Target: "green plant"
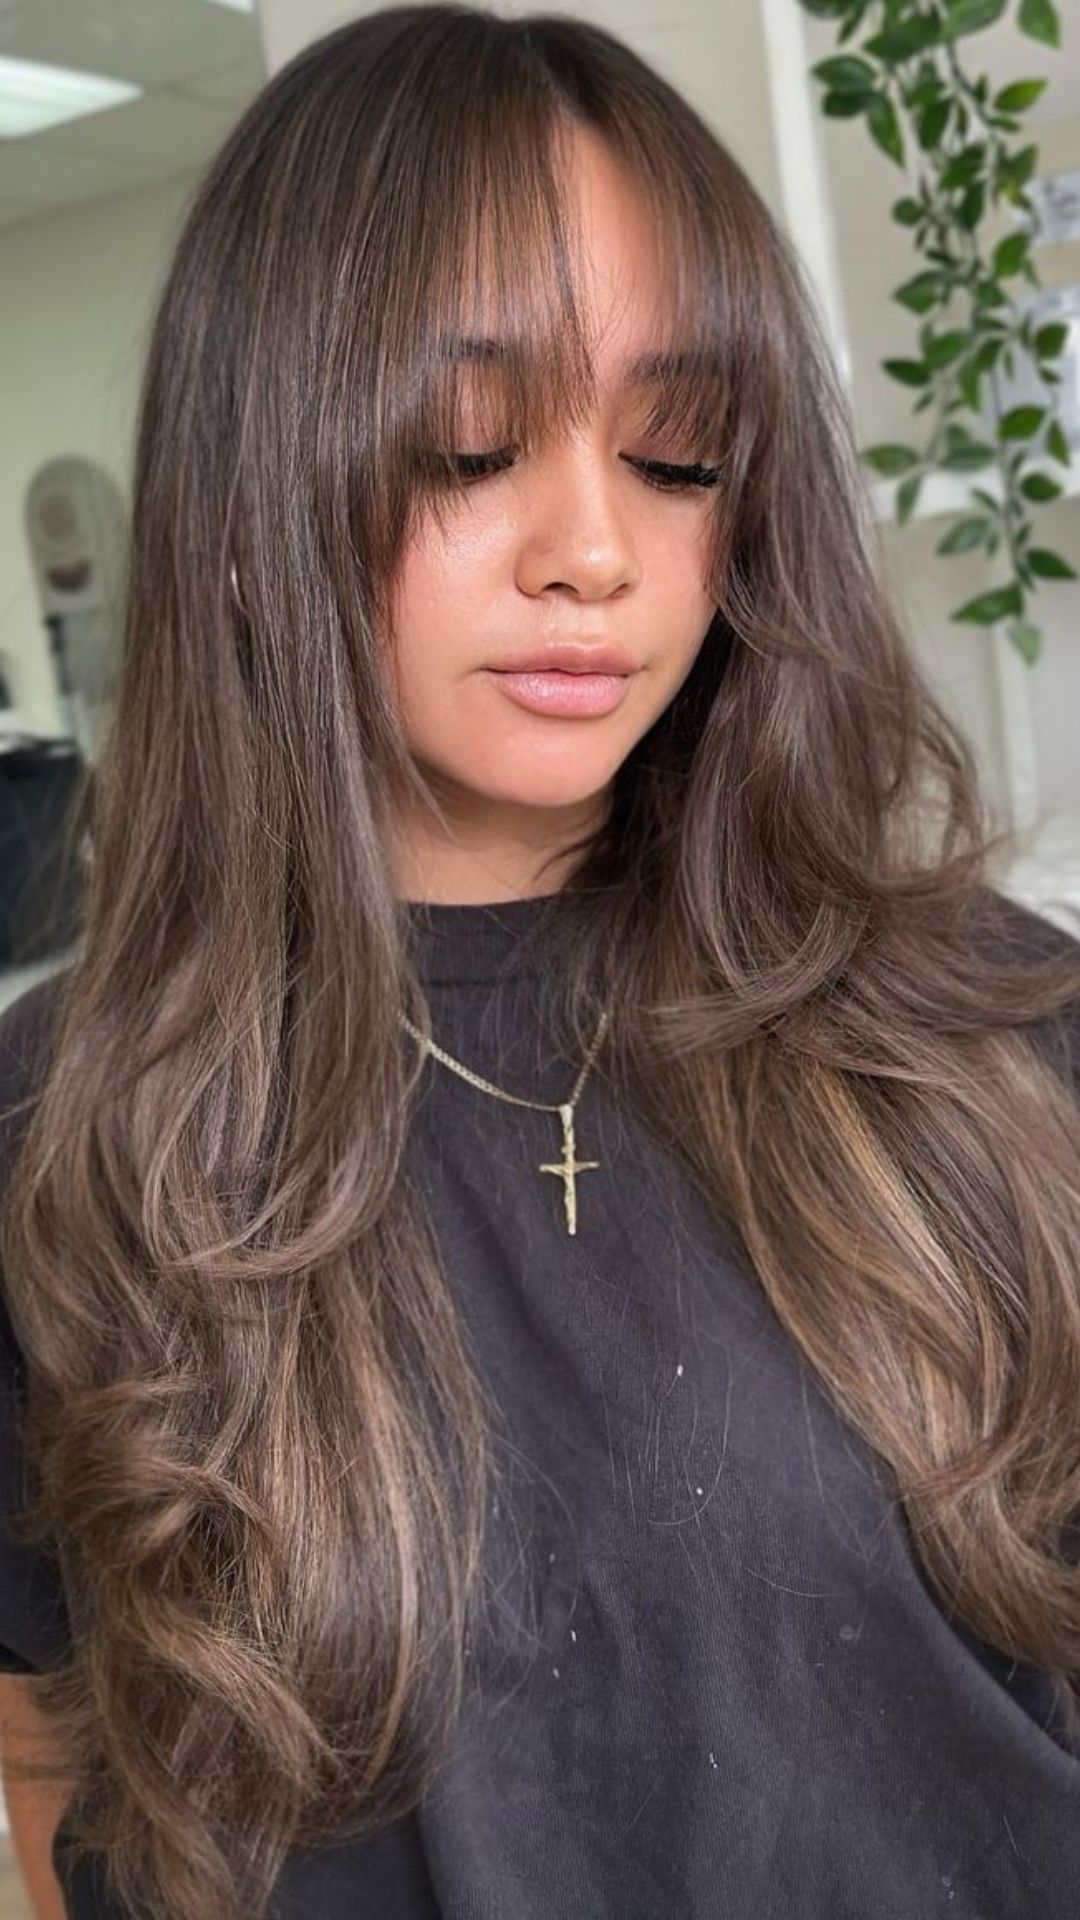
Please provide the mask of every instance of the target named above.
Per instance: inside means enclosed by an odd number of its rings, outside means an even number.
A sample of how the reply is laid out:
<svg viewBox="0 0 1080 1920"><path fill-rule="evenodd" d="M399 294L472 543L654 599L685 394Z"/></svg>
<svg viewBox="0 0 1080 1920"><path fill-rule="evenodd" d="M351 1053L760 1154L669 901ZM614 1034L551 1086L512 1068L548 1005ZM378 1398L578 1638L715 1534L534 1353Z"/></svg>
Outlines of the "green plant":
<svg viewBox="0 0 1080 1920"><path fill-rule="evenodd" d="M908 521L927 473L936 468L963 474L997 466L1002 497L973 484L970 506L938 543L939 554L1003 548L1013 576L954 610L949 618L988 626L1008 619L1008 636L1029 664L1038 658L1042 634L1027 616L1027 597L1042 580L1078 578L1064 557L1032 542L1026 507L1059 498L1063 487L1045 470L1025 470L1033 454L1070 466L1070 449L1052 401L1068 328L1058 321L1038 326L1013 303L1004 283L1021 276L1036 288L1042 284L1030 256L1032 231L1029 226L1001 238L985 258L979 230L1003 200L1035 217L1025 186L1035 170L1038 148L1010 142L1006 136L1024 132L1022 116L1047 85L1044 79L1018 79L991 96L987 77L971 80L959 56L959 43L1002 18L1009 0L798 0L809 14L839 22L838 46L866 32L857 48L821 61L810 70L823 88L822 111L831 118L864 115L870 136L889 159L906 169L909 137L914 141L917 184L890 208L928 264L890 296L922 319L918 358L884 360L885 372L920 394L913 411L935 407L933 432L924 450L901 444L877 444L860 450L861 460L878 474L899 479L895 499L898 524ZM1000 408L998 363L1013 378L1016 353L1028 355L1047 391L1046 403ZM1021 0L1017 23L1024 34L1057 48L1060 44L1059 16L1050 0ZM957 417L966 410L994 422L993 445ZM966 315L948 317L955 300L967 300Z"/></svg>

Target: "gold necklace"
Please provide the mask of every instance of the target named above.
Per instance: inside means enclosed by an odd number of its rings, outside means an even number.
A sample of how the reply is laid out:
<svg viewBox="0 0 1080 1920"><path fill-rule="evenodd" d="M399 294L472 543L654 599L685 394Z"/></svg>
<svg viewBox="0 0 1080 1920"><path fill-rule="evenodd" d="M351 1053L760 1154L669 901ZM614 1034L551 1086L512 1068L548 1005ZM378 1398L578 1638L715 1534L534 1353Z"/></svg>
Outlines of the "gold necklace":
<svg viewBox="0 0 1080 1920"><path fill-rule="evenodd" d="M534 1102L506 1093L456 1060L432 1041L427 1041L403 1012L400 1016L402 1023L417 1041L440 1062L479 1089L505 1101L538 1110L558 1113L562 1121L563 1135L563 1159L555 1163L542 1163L537 1170L562 1176L564 1184L564 1204L568 1234L576 1235L577 1215L575 1178L579 1172L598 1168L601 1163L576 1160L573 1118L574 1109L596 1056L609 1022L611 1008L603 1011L597 1031L569 1100L558 1104Z"/></svg>

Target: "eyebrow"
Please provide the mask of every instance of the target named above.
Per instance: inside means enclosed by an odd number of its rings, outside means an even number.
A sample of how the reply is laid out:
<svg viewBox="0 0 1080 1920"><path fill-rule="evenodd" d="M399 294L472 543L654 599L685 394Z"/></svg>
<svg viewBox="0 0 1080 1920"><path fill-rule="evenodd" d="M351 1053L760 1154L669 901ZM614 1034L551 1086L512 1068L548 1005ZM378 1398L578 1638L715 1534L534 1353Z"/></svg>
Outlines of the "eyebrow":
<svg viewBox="0 0 1080 1920"><path fill-rule="evenodd" d="M703 370L701 356L688 351L651 349L625 358L619 365L623 383L628 386L655 383L665 377L677 377L688 372ZM466 335L449 331L440 340L438 350L439 360L494 364L505 363L513 357L515 349L511 342L488 335Z"/></svg>

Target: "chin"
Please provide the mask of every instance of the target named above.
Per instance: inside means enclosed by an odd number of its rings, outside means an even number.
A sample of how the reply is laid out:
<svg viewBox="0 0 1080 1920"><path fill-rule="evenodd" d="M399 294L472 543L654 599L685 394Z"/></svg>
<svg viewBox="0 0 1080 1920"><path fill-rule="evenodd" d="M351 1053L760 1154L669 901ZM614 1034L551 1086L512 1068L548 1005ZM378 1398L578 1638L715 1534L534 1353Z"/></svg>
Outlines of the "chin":
<svg viewBox="0 0 1080 1920"><path fill-rule="evenodd" d="M578 767L573 778L558 779L550 778L528 781L508 779L505 783L494 781L481 787L471 783L469 789L473 804L547 811L587 808L607 788L612 777L612 770L605 764L591 779L587 771Z"/></svg>

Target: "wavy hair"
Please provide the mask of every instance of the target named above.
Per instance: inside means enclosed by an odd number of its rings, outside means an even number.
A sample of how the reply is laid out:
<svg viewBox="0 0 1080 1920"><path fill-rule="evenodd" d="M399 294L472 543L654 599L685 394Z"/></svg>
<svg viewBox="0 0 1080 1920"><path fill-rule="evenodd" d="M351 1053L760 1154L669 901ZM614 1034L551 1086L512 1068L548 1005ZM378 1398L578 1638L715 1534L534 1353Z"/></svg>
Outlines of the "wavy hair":
<svg viewBox="0 0 1080 1920"><path fill-rule="evenodd" d="M95 769L81 936L5 1200L8 1305L27 1365L26 1446L35 1471L32 1537L59 1544L72 1619L70 1655L32 1685L62 1734L79 1784L66 1818L79 1846L103 1850L115 1898L170 1920L248 1920L263 1913L287 1850L406 1812L428 1787L461 1706L466 1636L482 1622L493 1409L469 1362L435 1236L403 1159L423 1057L402 1037L401 1011L432 1033L387 855L394 806L407 794L434 806L399 728L389 641L394 570L421 511L439 513L464 484L451 459L463 371L441 349L485 300L515 350L486 387L493 429L524 447L591 402L593 376L577 299L559 136L577 122L601 132L634 171L668 246L672 364L657 390L654 426L726 468L711 529L713 620L689 677L616 773L608 810L536 929L551 944L542 1015L568 1052L583 1052L609 999L617 1008L595 1072L673 1150L740 1243L779 1318L837 1406L887 1462L925 1574L944 1607L999 1650L1052 1672L1080 1702L1080 1119L1066 1010L1080 1006L1080 947L1007 903L989 878L1001 848L968 745L919 676L889 597L846 407L794 251L738 163L678 93L608 31L557 14L505 19L465 5L416 5L373 12L306 47L255 98L194 190L155 312L136 423L125 647L115 718Z"/></svg>

